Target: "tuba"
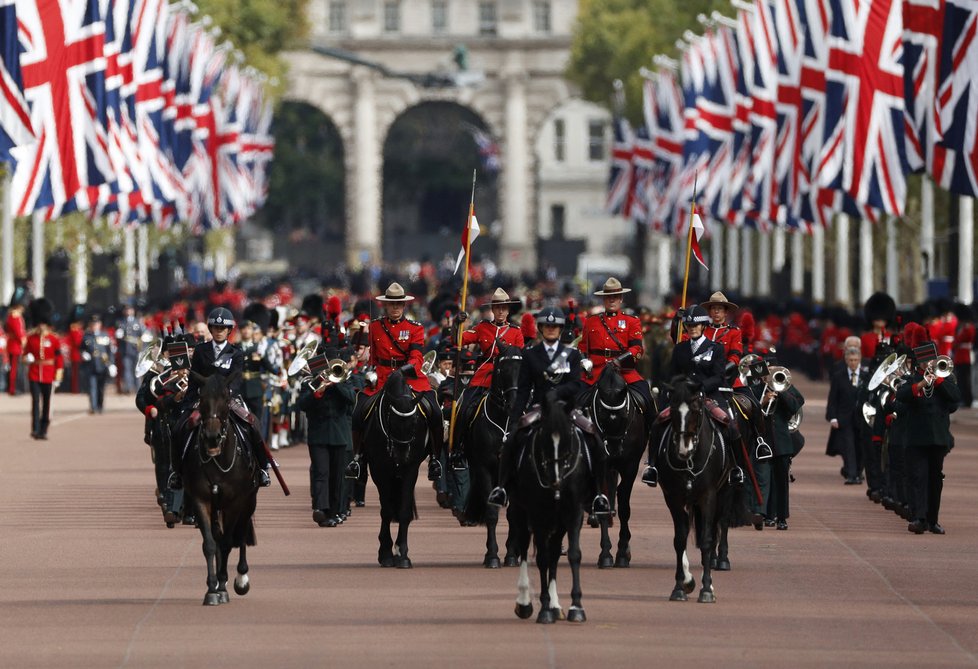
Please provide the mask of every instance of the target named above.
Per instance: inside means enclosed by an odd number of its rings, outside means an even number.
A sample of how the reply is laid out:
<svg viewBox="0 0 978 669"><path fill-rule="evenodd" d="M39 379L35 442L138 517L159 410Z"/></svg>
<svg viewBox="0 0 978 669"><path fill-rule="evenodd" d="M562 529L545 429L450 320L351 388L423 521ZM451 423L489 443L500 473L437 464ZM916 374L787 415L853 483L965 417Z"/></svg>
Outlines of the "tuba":
<svg viewBox="0 0 978 669"><path fill-rule="evenodd" d="M135 368L135 374L137 378L143 376L151 370L161 371L165 367L164 362L161 358L162 350L162 339L157 338L150 343L139 355Z"/></svg>
<svg viewBox="0 0 978 669"><path fill-rule="evenodd" d="M762 396L770 389L777 394L784 392L791 386L791 373L786 367L780 366L770 366L768 375L765 379L765 390ZM765 416L769 415L773 408L773 398L762 411Z"/></svg>
<svg viewBox="0 0 978 669"><path fill-rule="evenodd" d="M298 374L308 367L308 360L315 356L319 343L317 339L311 339L297 352L290 365L287 372L289 377L294 376Z"/></svg>
<svg viewBox="0 0 978 669"><path fill-rule="evenodd" d="M421 368L422 374L427 377L434 370L437 358L437 353L434 349L425 354Z"/></svg>
<svg viewBox="0 0 978 669"><path fill-rule="evenodd" d="M787 425L789 433L797 432L799 428L804 416L803 412L803 408L799 408L799 410L788 420Z"/></svg>

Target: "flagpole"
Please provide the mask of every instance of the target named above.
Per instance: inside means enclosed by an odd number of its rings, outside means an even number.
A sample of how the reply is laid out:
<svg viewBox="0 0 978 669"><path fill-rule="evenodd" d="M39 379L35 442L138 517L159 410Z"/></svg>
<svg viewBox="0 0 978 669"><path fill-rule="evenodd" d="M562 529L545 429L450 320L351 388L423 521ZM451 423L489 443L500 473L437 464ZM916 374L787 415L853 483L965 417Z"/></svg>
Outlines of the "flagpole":
<svg viewBox="0 0 978 669"><path fill-rule="evenodd" d="M695 213L696 190L698 174L694 173L694 186L690 209L690 213L688 229L684 279L680 309L686 309L687 292L691 254L691 250L693 230L693 221ZM678 344L681 340L683 329L682 318L678 323L676 341Z"/></svg>
<svg viewBox="0 0 978 669"><path fill-rule="evenodd" d="M457 327L456 340L456 350L454 370L454 386L449 428L449 439L446 448L447 452L451 452L453 443L461 373L461 357L463 328L460 322ZM470 259L470 250L472 239L470 228L474 214L474 195L477 172L474 168L469 210L465 230L465 262L463 278L463 283L460 301L460 311L464 312L466 308L467 296L467 287L469 275Z"/></svg>

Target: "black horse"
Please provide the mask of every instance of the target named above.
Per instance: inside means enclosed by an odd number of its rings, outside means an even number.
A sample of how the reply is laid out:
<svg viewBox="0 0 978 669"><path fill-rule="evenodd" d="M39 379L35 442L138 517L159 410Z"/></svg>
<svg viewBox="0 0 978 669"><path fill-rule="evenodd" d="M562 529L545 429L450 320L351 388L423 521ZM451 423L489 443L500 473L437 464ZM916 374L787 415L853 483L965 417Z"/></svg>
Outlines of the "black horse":
<svg viewBox="0 0 978 669"><path fill-rule="evenodd" d="M408 556L408 526L416 518L415 489L420 465L427 454L428 424L421 405L404 378L402 370L395 370L389 377L369 410L363 434L363 444L369 465L369 472L378 492L380 504L381 525L379 539L378 562L383 567L412 568L412 563ZM390 525L395 519L398 523L395 554Z"/></svg>
<svg viewBox="0 0 978 669"><path fill-rule="evenodd" d="M618 567L629 567L631 558L629 521L631 512L630 499L640 463L648 441L646 422L641 401L629 389L616 365L609 364L605 366L588 401L588 410L606 449L606 486L613 509L617 509L619 524L619 538L615 558L612 562L609 532L610 516L601 516L597 519L601 528L601 550L598 561L599 568Z"/></svg>
<svg viewBox="0 0 978 669"><path fill-rule="evenodd" d="M539 623L552 623L564 617L557 596L557 570L563 538L567 536L567 555L572 574L571 605L566 618L572 622L585 622L586 616L581 604L580 567L581 558L580 537L585 504L590 501L591 481L587 466L584 436L566 414L564 403L548 397L543 401L541 419L529 430L521 431L518 436L519 460L517 467L517 482L509 518L514 537L514 548L520 560L516 614L521 618L529 618L533 610L531 601L527 559L530 537L532 533L541 581Z"/></svg>
<svg viewBox="0 0 978 669"><path fill-rule="evenodd" d="M695 587L695 580L690 572L686 550L691 520L695 526L696 545L700 550L703 569L702 586L698 600L702 603L714 603L716 599L712 583L711 564L718 535L729 523L735 507L734 488L728 481L733 462L729 445L724 442L722 432L709 418L699 384L691 382L684 377L677 377L672 381L669 413L660 417L651 431L650 447L658 451L655 459L658 464L660 486L674 522L674 545L677 559L676 584L669 599L684 602Z"/></svg>
<svg viewBox="0 0 978 669"><path fill-rule="evenodd" d="M500 568L496 535L498 519L498 507L487 505L486 500L490 491L498 484L500 459L504 438L513 438L517 427L510 424L512 407L516 395L522 358L520 348L496 341L500 352L495 360L489 390L466 425L461 426L465 432L466 452L469 464L470 484L464 519L486 525L487 530L486 549L483 565L488 568Z"/></svg>
<svg viewBox="0 0 978 669"><path fill-rule="evenodd" d="M207 564L207 592L203 603L208 606L227 603L228 558L233 547L240 551L234 588L237 595L246 595L250 588L245 548L257 544L253 518L257 502L256 466L246 434L231 418L231 397L229 387L235 381L235 374L227 378L216 374L206 378L194 373L200 388L200 398L196 416L191 416L180 443L186 447L180 468L185 494L192 500L203 539L203 550Z"/></svg>

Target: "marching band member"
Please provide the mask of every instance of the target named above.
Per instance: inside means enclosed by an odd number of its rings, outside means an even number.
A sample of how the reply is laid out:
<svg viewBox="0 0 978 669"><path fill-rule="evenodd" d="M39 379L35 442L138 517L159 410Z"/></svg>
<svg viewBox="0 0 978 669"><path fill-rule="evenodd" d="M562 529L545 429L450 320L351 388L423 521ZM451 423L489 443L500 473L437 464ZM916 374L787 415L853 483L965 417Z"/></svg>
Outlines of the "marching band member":
<svg viewBox="0 0 978 669"><path fill-rule="evenodd" d="M428 470L428 479L434 481L441 477L441 465L438 459L444 441L442 421L436 397L427 378L421 370L423 360L424 330L420 324L404 317L405 303L414 300L414 296L406 295L402 285L393 282L383 294L374 298L383 304L385 316L370 323L368 332L370 352L369 360L376 370L376 383L363 389L358 395L352 420L352 431L354 456L346 471L346 478L359 478L361 472L360 462L362 455L361 440L368 408L393 371L408 366L414 367L414 374L405 374L405 381L424 406L423 411L428 421L431 443Z"/></svg>
<svg viewBox="0 0 978 669"><path fill-rule="evenodd" d="M104 405L105 386L108 378L115 378L117 371L114 361L115 357L115 345L109 334L103 331L101 317L96 314L92 314L89 319L89 328L82 340L82 362L83 376L87 378L90 407L89 414L102 413Z"/></svg>
<svg viewBox="0 0 978 669"><path fill-rule="evenodd" d="M32 403L32 426L31 437L35 439L46 440L50 417L50 401L53 384L61 382L63 371L63 361L58 337L51 331L51 318L54 306L45 298L37 298L30 303L29 312L34 329L26 338L24 349L24 360L29 364L28 377Z"/></svg>
<svg viewBox="0 0 978 669"><path fill-rule="evenodd" d="M909 380L897 389L895 398L906 407L905 454L909 488L910 519L907 530L918 535L928 531L937 534L944 534L945 530L939 523L939 514L943 484L943 464L945 456L953 446L953 438L950 432L949 414L955 412L962 397L953 375L938 376L934 367L937 360L937 346L932 342L927 342L913 349L916 367Z"/></svg>
<svg viewBox="0 0 978 669"><path fill-rule="evenodd" d="M523 333L509 322L510 307L519 304L519 299L513 299L501 288L496 288L488 304L493 318L483 320L471 328L463 332L461 338L462 347L477 343L481 356L480 364L471 380L459 399L455 420L454 444L451 445L451 460L455 469L464 469L464 426L467 425L470 414L488 392L490 387L495 358L499 355L498 343L503 343L523 349L524 344ZM469 316L463 311L458 314L457 321L460 326Z"/></svg>
<svg viewBox="0 0 978 669"><path fill-rule="evenodd" d="M773 520L778 530L788 530L787 519L789 515L789 484L791 460L796 450L789 427L789 422L803 406L805 399L793 384L780 394L769 389L761 399L761 406L770 407L768 414L769 433L772 439L773 456L770 460L770 487L766 502L766 517ZM755 461L755 471L760 471L759 463ZM773 364L773 360L768 360L768 364Z"/></svg>

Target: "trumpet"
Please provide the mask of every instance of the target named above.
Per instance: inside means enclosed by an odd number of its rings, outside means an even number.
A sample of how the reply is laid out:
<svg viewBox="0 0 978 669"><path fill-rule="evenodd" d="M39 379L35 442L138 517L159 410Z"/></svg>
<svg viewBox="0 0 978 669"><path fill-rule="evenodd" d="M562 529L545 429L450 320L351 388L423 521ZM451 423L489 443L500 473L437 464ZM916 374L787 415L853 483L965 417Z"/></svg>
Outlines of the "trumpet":
<svg viewBox="0 0 978 669"><path fill-rule="evenodd" d="M950 357L945 355L941 355L927 365L927 373L932 374L937 378L946 378L952 374L954 370L954 364Z"/></svg>
<svg viewBox="0 0 978 669"><path fill-rule="evenodd" d="M352 371L349 367L342 359L336 358L329 361L328 367L319 374L308 379L311 389L315 392L321 392L329 386L344 382L351 376Z"/></svg>
<svg viewBox="0 0 978 669"><path fill-rule="evenodd" d="M791 385L791 373L786 367L780 366L770 366L768 375L765 379L765 389L762 397L769 389L776 394L786 391ZM774 398L768 402L761 412L766 416L773 410Z"/></svg>

